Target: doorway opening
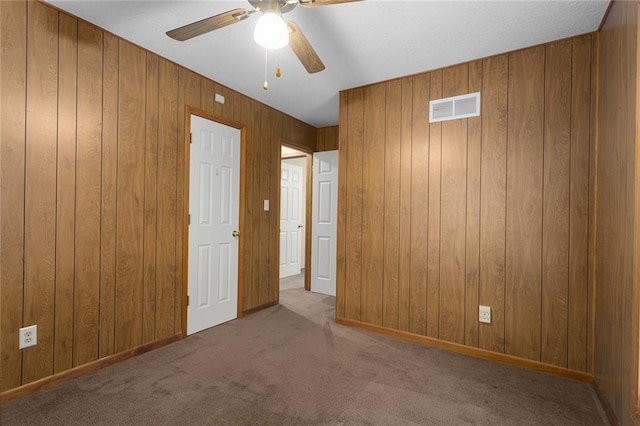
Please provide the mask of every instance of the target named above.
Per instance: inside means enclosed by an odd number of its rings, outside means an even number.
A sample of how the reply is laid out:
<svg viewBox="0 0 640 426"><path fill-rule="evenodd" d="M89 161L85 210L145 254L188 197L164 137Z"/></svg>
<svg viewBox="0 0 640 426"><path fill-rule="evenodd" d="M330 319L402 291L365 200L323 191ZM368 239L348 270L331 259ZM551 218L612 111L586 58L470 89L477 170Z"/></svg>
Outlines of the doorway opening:
<svg viewBox="0 0 640 426"><path fill-rule="evenodd" d="M280 187L279 258L279 292L284 291L303 288L309 290L310 284L311 224L310 218L311 210L311 182L312 156L305 152L282 145L281 152Z"/></svg>

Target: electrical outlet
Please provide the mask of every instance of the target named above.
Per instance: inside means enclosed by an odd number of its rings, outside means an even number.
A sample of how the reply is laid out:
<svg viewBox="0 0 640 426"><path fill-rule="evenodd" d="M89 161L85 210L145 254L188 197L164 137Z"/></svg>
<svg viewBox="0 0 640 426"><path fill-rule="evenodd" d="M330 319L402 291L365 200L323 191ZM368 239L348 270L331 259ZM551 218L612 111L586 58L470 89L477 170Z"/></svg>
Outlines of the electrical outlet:
<svg viewBox="0 0 640 426"><path fill-rule="evenodd" d="M491 307L487 306L479 305L479 322L481 323L485 323L490 324L491 322Z"/></svg>
<svg viewBox="0 0 640 426"><path fill-rule="evenodd" d="M20 328L19 333L19 349L22 349L28 347L37 345L37 325L33 325L26 327Z"/></svg>

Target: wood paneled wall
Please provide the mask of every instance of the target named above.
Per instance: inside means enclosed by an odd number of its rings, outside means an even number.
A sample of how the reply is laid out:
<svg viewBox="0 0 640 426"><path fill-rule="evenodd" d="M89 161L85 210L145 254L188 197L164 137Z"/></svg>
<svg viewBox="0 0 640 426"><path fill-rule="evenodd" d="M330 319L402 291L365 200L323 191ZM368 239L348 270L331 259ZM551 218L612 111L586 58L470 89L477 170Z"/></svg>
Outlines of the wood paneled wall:
<svg viewBox="0 0 640 426"><path fill-rule="evenodd" d="M312 150L316 140L316 129L90 25L39 2L5 1L0 2L1 58L1 207L0 392L181 332L181 305L183 242L184 131L186 106L196 107L246 126L246 228L242 230L244 241L244 310L277 301L277 215L262 210L263 199L277 200L281 142ZM38 346L18 351L18 328L38 324ZM226 97L224 106L213 102L215 92Z"/></svg>
<svg viewBox="0 0 640 426"><path fill-rule="evenodd" d="M640 16L640 7L637 1L614 1L600 34L599 148L597 162L597 249L596 334L595 381L620 424L638 424L638 419L633 423L631 416L638 411L638 363L640 291L640 184L640 86L638 78L640 70Z"/></svg>
<svg viewBox="0 0 640 426"><path fill-rule="evenodd" d="M315 149L316 152L335 150L339 149L338 148L338 126L328 126L330 127L317 128L317 139Z"/></svg>
<svg viewBox="0 0 640 426"><path fill-rule="evenodd" d="M589 238L593 200L592 161L595 144L591 137L593 45L591 34L443 69L342 92L340 99L339 145L338 261L337 318L359 321L586 372L591 372L593 284L588 274L594 251ZM481 91L482 112L480 117L428 124L429 100ZM478 324L478 304L492 307L492 324Z"/></svg>

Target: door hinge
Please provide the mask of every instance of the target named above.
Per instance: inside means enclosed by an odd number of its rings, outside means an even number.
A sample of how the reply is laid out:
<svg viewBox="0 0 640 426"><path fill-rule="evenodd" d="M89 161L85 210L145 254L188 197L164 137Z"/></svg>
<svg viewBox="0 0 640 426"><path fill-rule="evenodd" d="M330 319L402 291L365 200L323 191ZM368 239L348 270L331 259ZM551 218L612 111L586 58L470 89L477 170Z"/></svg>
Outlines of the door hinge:
<svg viewBox="0 0 640 426"><path fill-rule="evenodd" d="M192 215L188 214L188 225L190 225L191 221L191 216Z"/></svg>
<svg viewBox="0 0 640 426"><path fill-rule="evenodd" d="M190 141L188 142L192 143L192 133L190 133Z"/></svg>
<svg viewBox="0 0 640 426"><path fill-rule="evenodd" d="M187 306L189 306L189 302L190 302L189 296L187 296Z"/></svg>

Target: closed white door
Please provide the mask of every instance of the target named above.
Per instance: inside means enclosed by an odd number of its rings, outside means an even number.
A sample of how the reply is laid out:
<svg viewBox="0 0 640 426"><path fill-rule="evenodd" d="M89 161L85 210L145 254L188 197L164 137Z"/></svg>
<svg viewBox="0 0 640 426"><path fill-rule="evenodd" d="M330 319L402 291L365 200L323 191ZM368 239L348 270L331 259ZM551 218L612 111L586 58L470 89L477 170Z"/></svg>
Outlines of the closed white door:
<svg viewBox="0 0 640 426"><path fill-rule="evenodd" d="M238 272L238 239L235 235L239 225L240 130L192 115L191 122L189 210L190 218L189 232L188 279L187 334L191 334L233 319L237 318Z"/></svg>
<svg viewBox="0 0 640 426"><path fill-rule="evenodd" d="M335 296L336 292L336 246L337 224L337 196L338 174L338 150L314 153L313 166L312 227L312 254L311 277L311 291L324 294Z"/></svg>
<svg viewBox="0 0 640 426"><path fill-rule="evenodd" d="M303 168L298 166L281 162L280 218L280 253L279 257L280 267L280 278L296 275L301 272L301 248L303 225L302 208Z"/></svg>

